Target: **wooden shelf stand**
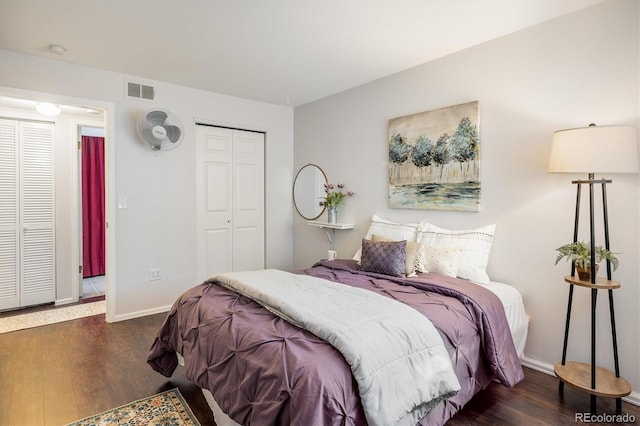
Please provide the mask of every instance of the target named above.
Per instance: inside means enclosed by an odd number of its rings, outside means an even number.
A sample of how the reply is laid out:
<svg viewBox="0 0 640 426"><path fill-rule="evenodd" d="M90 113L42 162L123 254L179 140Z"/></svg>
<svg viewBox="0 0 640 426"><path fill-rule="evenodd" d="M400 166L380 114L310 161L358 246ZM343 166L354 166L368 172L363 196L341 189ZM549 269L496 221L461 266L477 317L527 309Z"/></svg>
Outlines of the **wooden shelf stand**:
<svg viewBox="0 0 640 426"><path fill-rule="evenodd" d="M596 396L616 398L616 412L621 413L621 398L630 394L632 390L630 383L620 376L615 325L615 316L612 291L620 287L620 282L597 277L594 284L590 281L584 281L575 276L566 276L564 281L570 285L564 341L562 361L554 366L554 372L560 380L558 393L563 394L565 383L590 394L590 408L592 414L596 414ZM578 286L591 289L591 363L586 363L570 361L566 362L569 330L574 286ZM596 310L597 294L598 290L607 290L609 294L609 303L615 367L615 371L610 371L595 364L596 342L595 337Z"/></svg>
<svg viewBox="0 0 640 426"><path fill-rule="evenodd" d="M596 388L591 388L591 364L579 362L566 362L565 366L559 363L555 365L554 370L555 374L563 381L583 391L596 396L615 398L620 398L629 395L631 391L630 383L623 378L615 376L615 373L601 367L596 367Z"/></svg>
<svg viewBox="0 0 640 426"><path fill-rule="evenodd" d="M559 392L562 397L565 383L590 394L590 410L592 414L596 414L596 396L616 398L616 409L619 414L622 408L622 402L621 398L631 393L631 387L628 381L620 376L613 295L613 290L620 288L620 283L612 280L612 263L607 259L606 266L607 278L597 277L595 270L588 281L581 280L575 275L576 271L575 264L571 264L571 274L563 279L569 286L569 290L562 357L561 362L554 366L554 371L559 380ZM567 362L567 348L570 325L573 291L575 286L591 289L591 350L590 363ZM593 173L589 173L587 180L574 180L577 189L573 239L574 243L578 241L581 189L583 184L588 185L589 197L590 265L595 265L595 225L594 202L594 186L600 184L602 191L605 250L610 250L608 219L608 212L606 198L606 185L612 181L605 179L595 179ZM613 372L597 366L596 359L596 309L598 290L606 290L608 294L614 361L614 368Z"/></svg>

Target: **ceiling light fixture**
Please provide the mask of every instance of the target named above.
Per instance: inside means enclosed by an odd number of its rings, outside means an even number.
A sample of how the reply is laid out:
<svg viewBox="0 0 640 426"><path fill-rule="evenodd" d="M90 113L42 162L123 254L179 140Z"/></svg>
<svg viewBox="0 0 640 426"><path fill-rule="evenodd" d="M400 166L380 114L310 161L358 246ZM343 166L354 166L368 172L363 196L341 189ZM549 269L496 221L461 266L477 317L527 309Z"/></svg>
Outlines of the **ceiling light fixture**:
<svg viewBox="0 0 640 426"><path fill-rule="evenodd" d="M47 116L56 116L61 113L59 112L61 111L59 106L51 103L45 102L38 102L36 105L36 110L41 114Z"/></svg>
<svg viewBox="0 0 640 426"><path fill-rule="evenodd" d="M54 44L50 44L48 48L49 52L58 55L62 55L66 52L66 48L65 48L62 46Z"/></svg>

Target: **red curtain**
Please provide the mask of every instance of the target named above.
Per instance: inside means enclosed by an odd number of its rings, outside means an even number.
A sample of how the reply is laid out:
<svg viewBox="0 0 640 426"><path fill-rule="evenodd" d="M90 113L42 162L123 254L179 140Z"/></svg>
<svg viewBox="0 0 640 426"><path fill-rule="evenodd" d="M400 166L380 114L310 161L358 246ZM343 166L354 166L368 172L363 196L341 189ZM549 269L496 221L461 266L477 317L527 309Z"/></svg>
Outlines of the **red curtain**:
<svg viewBox="0 0 640 426"><path fill-rule="evenodd" d="M105 274L105 206L104 163L104 137L82 136L82 204L83 226L83 278Z"/></svg>

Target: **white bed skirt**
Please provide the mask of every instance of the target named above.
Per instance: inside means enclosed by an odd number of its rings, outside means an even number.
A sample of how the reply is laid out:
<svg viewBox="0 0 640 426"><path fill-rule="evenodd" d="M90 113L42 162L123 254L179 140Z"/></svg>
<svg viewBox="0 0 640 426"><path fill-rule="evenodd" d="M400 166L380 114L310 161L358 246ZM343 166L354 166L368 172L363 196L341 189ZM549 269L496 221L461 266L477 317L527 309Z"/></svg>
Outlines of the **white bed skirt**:
<svg viewBox="0 0 640 426"><path fill-rule="evenodd" d="M219 406L215 400L211 392L203 388L202 391L205 398L212 411L215 422L217 426L241 426L226 415Z"/></svg>

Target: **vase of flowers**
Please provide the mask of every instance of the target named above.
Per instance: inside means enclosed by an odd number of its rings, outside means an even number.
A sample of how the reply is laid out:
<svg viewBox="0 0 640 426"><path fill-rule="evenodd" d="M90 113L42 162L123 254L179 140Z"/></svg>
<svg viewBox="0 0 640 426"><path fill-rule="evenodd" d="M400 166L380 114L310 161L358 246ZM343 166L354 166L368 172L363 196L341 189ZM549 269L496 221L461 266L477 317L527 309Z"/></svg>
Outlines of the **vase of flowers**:
<svg viewBox="0 0 640 426"><path fill-rule="evenodd" d="M325 196L321 202L320 200L320 206L327 206L328 223L333 224L337 223L337 211L338 207L344 200L347 197L353 196L354 192L344 190L344 184L338 184L336 185L327 183L324 184Z"/></svg>

